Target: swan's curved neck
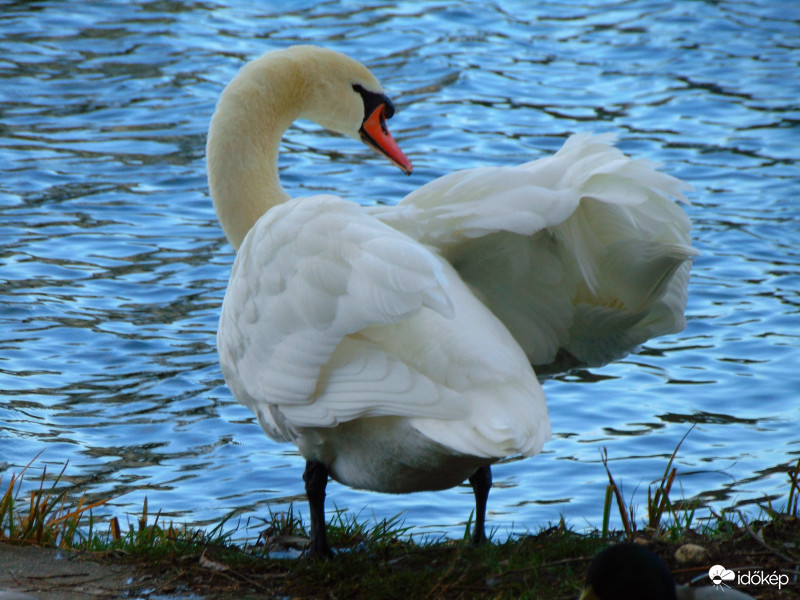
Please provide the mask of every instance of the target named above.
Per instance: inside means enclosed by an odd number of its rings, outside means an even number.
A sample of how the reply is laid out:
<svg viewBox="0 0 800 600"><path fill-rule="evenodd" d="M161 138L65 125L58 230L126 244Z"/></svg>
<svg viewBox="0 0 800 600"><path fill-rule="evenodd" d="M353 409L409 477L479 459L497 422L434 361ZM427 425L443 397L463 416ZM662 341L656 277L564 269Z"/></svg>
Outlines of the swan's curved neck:
<svg viewBox="0 0 800 600"><path fill-rule="evenodd" d="M263 58L246 65L224 91L210 124L206 155L210 191L218 219L230 243L237 250L248 231L270 207L288 200L288 195L280 184L278 172L278 158L280 141L284 132L303 111L306 86L301 69L293 69L291 63L267 60Z"/></svg>

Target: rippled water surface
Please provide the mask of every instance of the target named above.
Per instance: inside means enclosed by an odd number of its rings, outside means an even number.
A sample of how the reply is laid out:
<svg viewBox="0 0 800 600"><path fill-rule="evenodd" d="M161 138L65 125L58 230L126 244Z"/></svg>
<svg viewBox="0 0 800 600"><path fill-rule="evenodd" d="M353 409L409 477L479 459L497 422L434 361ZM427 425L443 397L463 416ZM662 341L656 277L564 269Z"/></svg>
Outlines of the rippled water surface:
<svg viewBox="0 0 800 600"><path fill-rule="evenodd" d="M303 499L302 460L292 446L273 444L226 389L217 364L214 340L218 311L234 256L218 225L207 193L204 157L205 133L217 96L243 63L267 50L303 41L326 45L358 57L374 70L399 107L391 128L417 168L408 179L366 148L302 121L283 141L283 183L293 195L332 190L356 201L395 201L425 182L453 170L487 164L513 164L552 153L570 131L615 131L625 152L663 162L666 170L696 186L687 210L694 223L694 245L702 252L693 269L686 331L650 342L638 353L607 367L567 375L545 382L554 435L541 456L496 466L489 518L500 534L533 530L564 517L577 528L600 524L606 477L598 456L605 446L626 497L641 503L681 437L696 424L678 453L680 495L723 507L787 500L786 469L800 456L800 130L800 5L793 0L762 2L625 1L591 3L506 1L387 2L0 2L0 471L5 481L42 451L30 474L58 471L67 461L66 478L78 490L100 497L118 496L105 511L121 516L138 511L145 496L168 517L195 524L217 521L235 508L247 519ZM460 535L474 501L468 488L406 496L374 495L331 484L328 504L382 519L401 513L416 530Z"/></svg>

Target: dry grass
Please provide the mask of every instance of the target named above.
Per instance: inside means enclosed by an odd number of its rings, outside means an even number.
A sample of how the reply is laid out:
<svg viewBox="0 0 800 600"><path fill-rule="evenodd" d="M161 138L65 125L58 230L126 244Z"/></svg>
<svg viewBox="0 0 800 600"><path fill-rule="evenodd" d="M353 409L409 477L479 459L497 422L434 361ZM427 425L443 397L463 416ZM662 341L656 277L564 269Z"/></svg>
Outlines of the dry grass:
<svg viewBox="0 0 800 600"><path fill-rule="evenodd" d="M0 500L0 541L32 543L38 545L71 548L76 547L82 540L85 531L81 526L88 523L89 529L85 535L92 537L92 521L90 517L92 509L107 503L110 499L87 503L83 494L75 504L70 503L67 496L68 488L64 487L59 490L58 485L68 465L66 463L50 486L46 487L47 475L47 467L43 469L38 489L31 490L27 501L20 497L23 480L26 472L39 457L37 454L18 474L12 475L5 492ZM0 476L0 490L4 481Z"/></svg>

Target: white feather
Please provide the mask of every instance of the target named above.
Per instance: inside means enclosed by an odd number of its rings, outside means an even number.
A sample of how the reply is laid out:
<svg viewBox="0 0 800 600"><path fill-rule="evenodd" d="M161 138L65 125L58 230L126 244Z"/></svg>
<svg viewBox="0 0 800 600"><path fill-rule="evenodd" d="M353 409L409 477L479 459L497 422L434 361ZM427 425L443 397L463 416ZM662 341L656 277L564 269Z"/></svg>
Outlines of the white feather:
<svg viewBox="0 0 800 600"><path fill-rule="evenodd" d="M360 207L329 195L289 201L270 210L248 233L238 253L223 306L217 343L223 372L236 397L255 412L266 432L278 439L293 439L310 453L331 451L307 442L309 429L330 428L356 420L383 417L405 417L415 430L451 452L494 460L510 454L534 454L550 435L543 393L525 357L505 328L471 293L448 263L413 240L366 214ZM343 462L342 450L335 455Z"/></svg>

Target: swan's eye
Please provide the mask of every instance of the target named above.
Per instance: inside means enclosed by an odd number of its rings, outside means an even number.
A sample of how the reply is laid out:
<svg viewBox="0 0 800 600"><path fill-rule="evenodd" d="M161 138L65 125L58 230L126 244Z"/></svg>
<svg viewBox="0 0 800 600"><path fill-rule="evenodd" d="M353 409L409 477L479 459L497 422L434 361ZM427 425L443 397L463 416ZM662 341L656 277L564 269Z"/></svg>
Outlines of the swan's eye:
<svg viewBox="0 0 800 600"><path fill-rule="evenodd" d="M369 91L359 84L353 84L352 88L361 96L364 107L364 119L366 119L381 105L385 106L384 116L388 119L394 115L395 109L391 100L384 94Z"/></svg>
<svg viewBox="0 0 800 600"><path fill-rule="evenodd" d="M395 109L393 103L388 97L384 95L383 97L384 103L386 107L385 113L386 119L391 119L395 112Z"/></svg>

